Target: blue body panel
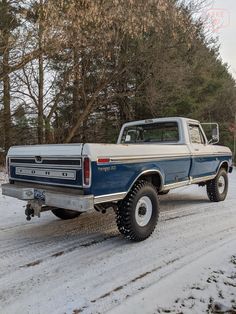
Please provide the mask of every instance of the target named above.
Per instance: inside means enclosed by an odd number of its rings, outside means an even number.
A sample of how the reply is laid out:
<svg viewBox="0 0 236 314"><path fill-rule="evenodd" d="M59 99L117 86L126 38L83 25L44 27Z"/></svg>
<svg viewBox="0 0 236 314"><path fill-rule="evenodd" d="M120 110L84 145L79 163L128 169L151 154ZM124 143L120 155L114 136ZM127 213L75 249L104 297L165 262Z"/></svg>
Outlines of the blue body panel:
<svg viewBox="0 0 236 314"><path fill-rule="evenodd" d="M126 163L99 165L95 162L92 162L92 183L91 187L85 190L85 194L92 194L96 196L106 195L116 193L126 192L130 189L132 185L142 172L152 170L156 170L160 172L164 180L163 184L166 185L178 182L190 180L189 179L191 175L193 179L206 176L215 175L221 162L230 160L232 156L220 156L194 157L188 156L190 157L175 159L151 161L149 162Z"/></svg>
<svg viewBox="0 0 236 314"><path fill-rule="evenodd" d="M225 161L229 162L233 158L229 155L224 156L214 155L193 157L189 155L189 156L172 159L160 159L148 161L126 162L102 164L98 165L97 162L91 162L91 186L88 188L83 188L86 195L91 194L95 196L99 196L127 192L131 188L133 184L142 173L146 171L158 171L161 175L163 179L163 185L166 185L183 181L188 181L191 177L194 179L214 175L216 174L221 163ZM39 183L43 183L47 185L69 186L73 188L82 188L82 178L83 174L82 169L71 169L76 171L76 180L59 179L43 177L29 176L23 176L15 174L15 166L10 166L10 175L13 180L24 181Z"/></svg>
<svg viewBox="0 0 236 314"><path fill-rule="evenodd" d="M208 156L204 156L194 157L192 160L192 164L190 172L190 175L193 179L196 178L207 176L214 175L216 174L221 163L225 161L230 161L232 157L230 156L221 156L212 155Z"/></svg>
<svg viewBox="0 0 236 314"><path fill-rule="evenodd" d="M92 183L91 188L86 190L85 194L92 194L96 196L115 193L124 192L128 191L132 185L142 172L153 170L156 170L160 172L164 180L163 184L169 184L175 182L188 180L190 166L191 162L191 158L185 158L176 159L168 160L162 160L145 162L129 163L124 163L108 165L99 165L95 162L92 163Z"/></svg>

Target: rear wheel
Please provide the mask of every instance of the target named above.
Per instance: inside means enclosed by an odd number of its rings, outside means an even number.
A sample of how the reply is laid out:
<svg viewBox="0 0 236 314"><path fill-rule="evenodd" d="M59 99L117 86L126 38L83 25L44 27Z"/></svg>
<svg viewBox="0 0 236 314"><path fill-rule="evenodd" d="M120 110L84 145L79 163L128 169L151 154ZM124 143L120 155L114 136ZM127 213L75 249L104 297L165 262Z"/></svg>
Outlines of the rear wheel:
<svg viewBox="0 0 236 314"><path fill-rule="evenodd" d="M228 191L228 176L226 170L222 168L219 172L215 179L212 180L207 183L207 193L210 200L210 201L215 202L217 202L224 201L227 195Z"/></svg>
<svg viewBox="0 0 236 314"><path fill-rule="evenodd" d="M51 210L54 215L59 218L63 220L67 220L76 218L82 213L80 212L75 211L71 210L63 209L60 208L56 208Z"/></svg>
<svg viewBox="0 0 236 314"><path fill-rule="evenodd" d="M125 199L118 204L117 217L117 225L120 232L127 238L136 241L143 241L151 235L154 230L158 220L159 212L159 202L157 192L154 186L150 183L142 180L137 182L132 189L128 194Z"/></svg>

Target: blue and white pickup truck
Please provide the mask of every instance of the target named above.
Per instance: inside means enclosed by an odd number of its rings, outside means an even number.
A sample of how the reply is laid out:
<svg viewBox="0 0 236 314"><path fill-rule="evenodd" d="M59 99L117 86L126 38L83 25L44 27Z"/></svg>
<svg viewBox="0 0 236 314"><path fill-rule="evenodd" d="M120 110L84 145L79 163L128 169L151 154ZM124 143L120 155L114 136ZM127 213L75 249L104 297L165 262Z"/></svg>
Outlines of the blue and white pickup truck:
<svg viewBox="0 0 236 314"><path fill-rule="evenodd" d="M208 141L201 125L198 121L185 118L175 117L138 121L124 124L120 133L117 144L76 144L54 145L19 146L13 147L8 152L7 161L9 177L9 183L2 186L2 194L27 201L26 212L28 221L34 214L39 216L42 211L50 210L58 217L62 219L69 219L77 217L82 213L94 209L104 213L110 207L114 207L117 217L117 225L120 232L127 238L138 241L146 239L153 231L157 223L159 212L159 204L158 195L165 194L172 189L192 184L205 185L209 199L214 202L223 201L226 197L228 189L228 173L232 171L232 154L229 148L217 145L219 134L217 125L213 128L212 139Z"/></svg>

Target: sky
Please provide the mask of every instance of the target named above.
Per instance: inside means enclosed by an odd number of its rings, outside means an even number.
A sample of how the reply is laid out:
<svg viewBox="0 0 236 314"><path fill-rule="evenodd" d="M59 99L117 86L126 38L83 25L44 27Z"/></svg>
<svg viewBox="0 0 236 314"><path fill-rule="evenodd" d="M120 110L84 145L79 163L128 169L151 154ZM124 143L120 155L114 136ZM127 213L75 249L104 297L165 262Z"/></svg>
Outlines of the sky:
<svg viewBox="0 0 236 314"><path fill-rule="evenodd" d="M220 48L220 52L223 62L227 62L230 67L229 69L235 79L236 79L236 0L213 0L210 6L206 9L208 13L211 18L212 27L216 37L219 37Z"/></svg>

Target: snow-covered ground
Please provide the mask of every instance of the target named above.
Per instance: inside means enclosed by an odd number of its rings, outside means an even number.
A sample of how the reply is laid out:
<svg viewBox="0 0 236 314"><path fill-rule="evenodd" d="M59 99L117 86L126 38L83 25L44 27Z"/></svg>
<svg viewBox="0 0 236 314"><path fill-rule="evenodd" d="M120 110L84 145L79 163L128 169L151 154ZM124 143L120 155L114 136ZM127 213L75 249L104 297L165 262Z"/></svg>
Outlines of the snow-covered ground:
<svg viewBox="0 0 236 314"><path fill-rule="evenodd" d="M210 203L207 198L205 189L194 186L173 191L169 195L160 197L162 210L158 225L152 237L141 243L132 243L123 239L116 229L114 213L110 212L104 215L95 212L87 213L72 221L61 221L48 212L44 213L40 219L36 218L27 223L24 214L24 203L0 195L0 314L26 313L41 314L65 313L69 314L88 313L162 313L236 313L236 172L230 176L230 189L227 201L220 203ZM4 179L4 175L0 173L0 184Z"/></svg>

